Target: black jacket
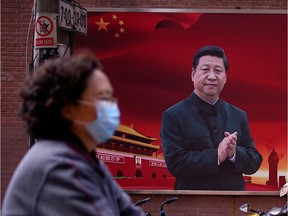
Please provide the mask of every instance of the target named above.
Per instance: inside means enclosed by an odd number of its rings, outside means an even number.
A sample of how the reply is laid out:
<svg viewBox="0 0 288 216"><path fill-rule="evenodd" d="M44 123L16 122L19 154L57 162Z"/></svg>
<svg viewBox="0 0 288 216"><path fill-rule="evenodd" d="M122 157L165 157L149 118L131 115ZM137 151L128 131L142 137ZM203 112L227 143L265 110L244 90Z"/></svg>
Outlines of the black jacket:
<svg viewBox="0 0 288 216"><path fill-rule="evenodd" d="M161 136L164 156L168 169L176 178L175 189L180 190L245 190L245 184L243 174L254 174L259 168L263 159L261 155L257 150L251 136L246 113L238 108L219 99L214 106L201 100L194 92L190 97L169 108L163 113L162 118ZM218 158L217 149L219 144L225 136L224 135L225 130L231 133L237 131L236 159L235 163L227 159L218 166Z"/></svg>

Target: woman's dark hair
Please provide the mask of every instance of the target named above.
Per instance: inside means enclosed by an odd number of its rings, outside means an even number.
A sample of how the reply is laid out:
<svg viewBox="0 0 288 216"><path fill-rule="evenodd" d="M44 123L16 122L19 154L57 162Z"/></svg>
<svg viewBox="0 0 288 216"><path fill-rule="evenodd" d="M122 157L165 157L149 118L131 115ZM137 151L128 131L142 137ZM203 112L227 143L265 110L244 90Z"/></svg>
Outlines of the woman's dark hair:
<svg viewBox="0 0 288 216"><path fill-rule="evenodd" d="M199 59L203 56L215 56L223 59L224 63L224 65L226 72L228 71L229 67L229 63L227 58L223 49L217 46L205 46L201 48L196 52L196 53L193 59L192 64L192 68L196 69L199 63Z"/></svg>
<svg viewBox="0 0 288 216"><path fill-rule="evenodd" d="M70 132L70 127L71 123L62 116L61 111L63 106L70 103L75 104L79 100L87 85L87 81L95 69L103 70L100 63L92 54L84 54L82 55L51 59L44 63L34 71L33 75L29 77L21 91L20 95L23 101L20 107L19 115L27 124L27 132L34 138L59 138L63 137Z"/></svg>

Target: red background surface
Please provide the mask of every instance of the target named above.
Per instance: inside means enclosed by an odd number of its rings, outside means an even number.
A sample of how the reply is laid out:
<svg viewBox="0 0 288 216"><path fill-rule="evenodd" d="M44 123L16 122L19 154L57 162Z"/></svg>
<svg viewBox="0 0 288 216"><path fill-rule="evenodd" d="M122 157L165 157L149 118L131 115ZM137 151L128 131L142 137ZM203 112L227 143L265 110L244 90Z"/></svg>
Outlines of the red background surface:
<svg viewBox="0 0 288 216"><path fill-rule="evenodd" d="M89 48L98 56L104 66L104 70L110 78L115 90L115 96L118 97L121 111L121 123L127 125L133 125L136 130L145 135L158 138L154 144L162 146L159 135L161 124L161 114L167 108L190 95L193 89L193 84L190 78L191 70L191 64L194 53L201 47L207 45L217 45L223 48L230 62L227 83L221 95L223 99L239 107L247 112L252 135L258 148L264 159L260 169L253 177L253 182L264 184L268 178L268 156L274 148L279 157L278 174L283 175L287 172L287 15L281 14L225 14L207 13L203 14L191 13L146 13L118 12L104 13L90 12L88 20L88 36L76 35L74 45L76 49ZM106 22L107 31L96 24L101 18ZM114 35L121 27L125 30L118 39ZM116 20L112 19L113 14L117 16ZM120 19L125 25L119 24Z"/></svg>

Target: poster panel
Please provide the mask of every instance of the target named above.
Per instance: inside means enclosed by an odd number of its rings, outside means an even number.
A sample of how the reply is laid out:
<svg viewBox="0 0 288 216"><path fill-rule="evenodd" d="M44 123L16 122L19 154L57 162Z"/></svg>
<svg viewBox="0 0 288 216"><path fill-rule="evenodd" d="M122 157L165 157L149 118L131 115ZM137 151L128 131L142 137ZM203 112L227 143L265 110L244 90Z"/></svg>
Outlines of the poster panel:
<svg viewBox="0 0 288 216"><path fill-rule="evenodd" d="M75 51L85 48L90 49L101 61L114 87L115 95L118 99L121 112L121 126L117 131L113 139L102 146L97 151L100 159L104 158L112 173L120 184L127 189L173 189L175 179L168 171L163 157L160 136L161 118L162 112L172 105L190 96L193 89L191 78L192 59L196 51L201 47L207 45L215 45L223 47L230 63L226 86L221 94L221 98L246 111L250 125L251 132L257 148L263 156L262 167L254 174L246 177L246 191L265 191L276 190L287 181L287 14L255 13L226 13L175 11L171 12L167 11L153 12L145 11L135 12L111 11L88 12L88 31L87 36L75 35L74 42Z"/></svg>

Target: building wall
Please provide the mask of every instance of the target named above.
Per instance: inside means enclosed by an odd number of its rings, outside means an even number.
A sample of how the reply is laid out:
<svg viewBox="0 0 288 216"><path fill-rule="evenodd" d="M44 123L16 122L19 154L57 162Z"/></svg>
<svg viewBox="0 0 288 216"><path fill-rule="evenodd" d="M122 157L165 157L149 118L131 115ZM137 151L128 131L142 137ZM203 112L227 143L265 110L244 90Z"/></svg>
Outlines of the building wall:
<svg viewBox="0 0 288 216"><path fill-rule="evenodd" d="M28 138L23 127L23 125L19 119L17 114L20 100L18 95L21 84L26 76L28 64L32 62L33 37L34 25L31 21L33 0L2 0L1 3L1 197L2 199L12 174L20 160L28 149ZM239 9L262 10L287 10L287 0L217 0L145 0L141 1L137 0L81 0L81 6L89 8L145 8L202 9ZM203 198L202 204L211 198L208 197ZM253 197L248 199L253 201ZM184 213L176 215L186 215Z"/></svg>

